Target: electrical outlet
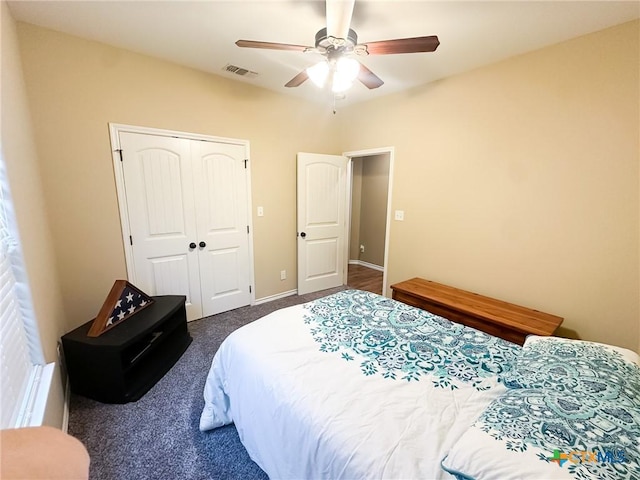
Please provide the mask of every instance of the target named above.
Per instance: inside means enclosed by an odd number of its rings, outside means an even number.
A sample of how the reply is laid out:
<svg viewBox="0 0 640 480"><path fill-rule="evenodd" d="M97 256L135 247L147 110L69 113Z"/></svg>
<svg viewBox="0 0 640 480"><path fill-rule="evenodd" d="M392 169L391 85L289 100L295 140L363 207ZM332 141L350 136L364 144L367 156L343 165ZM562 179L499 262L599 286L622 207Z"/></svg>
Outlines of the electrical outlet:
<svg viewBox="0 0 640 480"><path fill-rule="evenodd" d="M395 213L395 220L399 221L403 221L404 219L404 211L402 210L396 210Z"/></svg>
<svg viewBox="0 0 640 480"><path fill-rule="evenodd" d="M264 216L264 210L262 206L258 206L257 209L257 216L260 217Z"/></svg>
<svg viewBox="0 0 640 480"><path fill-rule="evenodd" d="M280 273L280 278L281 280L285 280L287 278L286 274L286 270L282 270Z"/></svg>

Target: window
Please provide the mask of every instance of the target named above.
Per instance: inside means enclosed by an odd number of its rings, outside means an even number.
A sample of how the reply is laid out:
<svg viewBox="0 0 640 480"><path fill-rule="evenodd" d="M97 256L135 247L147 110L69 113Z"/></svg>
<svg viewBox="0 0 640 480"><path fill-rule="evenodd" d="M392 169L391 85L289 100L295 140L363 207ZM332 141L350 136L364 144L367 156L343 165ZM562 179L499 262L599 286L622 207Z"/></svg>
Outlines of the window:
<svg viewBox="0 0 640 480"><path fill-rule="evenodd" d="M37 424L39 420L31 417L38 399L39 386L45 370L44 359L32 307L30 292L24 269L17 230L14 218L4 161L0 156L0 350L1 372L0 381L1 393L1 428L10 428ZM40 405L43 414L45 405Z"/></svg>

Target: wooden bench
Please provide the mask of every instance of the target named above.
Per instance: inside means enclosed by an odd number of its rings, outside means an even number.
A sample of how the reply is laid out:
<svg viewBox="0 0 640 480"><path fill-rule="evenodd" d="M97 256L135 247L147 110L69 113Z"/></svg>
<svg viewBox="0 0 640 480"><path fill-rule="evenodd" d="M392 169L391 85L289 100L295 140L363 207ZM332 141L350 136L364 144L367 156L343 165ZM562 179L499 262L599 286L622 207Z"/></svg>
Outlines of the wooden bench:
<svg viewBox="0 0 640 480"><path fill-rule="evenodd" d="M420 278L415 278L391 285L393 299L428 311L446 318L452 321L466 325L515 343L522 345L527 335L533 334L543 336L551 336L562 322L563 318L528 308L512 304Z"/></svg>

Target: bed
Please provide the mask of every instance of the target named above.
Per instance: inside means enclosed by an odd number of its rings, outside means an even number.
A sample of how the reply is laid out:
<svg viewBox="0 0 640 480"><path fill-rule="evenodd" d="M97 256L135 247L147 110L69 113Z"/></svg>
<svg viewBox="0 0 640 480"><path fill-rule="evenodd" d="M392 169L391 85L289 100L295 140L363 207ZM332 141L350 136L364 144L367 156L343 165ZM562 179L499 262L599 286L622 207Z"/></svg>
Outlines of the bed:
<svg viewBox="0 0 640 480"><path fill-rule="evenodd" d="M592 378L580 359L575 367L567 356L561 359L567 366L563 379L575 387L573 393L592 406L576 412L563 400L562 381L549 384L539 367L550 362L533 347L547 344L546 338L520 346L371 292L347 290L301 305L285 308L236 330L223 343L214 357L204 390L205 403L199 426L204 432L233 422L251 458L273 479L360 478L513 478L521 463L528 466L522 478L604 478L602 472L613 472L611 478L640 478L638 468L640 424L638 357L633 351L604 347L596 365L602 366L614 358L614 368L623 368L623 375L612 375L611 367ZM581 448L579 431L563 443L558 429L549 428L538 437L531 432L541 425L520 420L521 431L504 419L531 400L534 414L562 416L544 407L548 391L554 394L553 400L584 423L604 415L621 419L606 440L601 436L584 445L583 451L604 446L596 474L587 468L571 468L553 460L554 453L561 457ZM579 388L570 382L578 368ZM560 419L567 431L572 419ZM533 414L524 408L517 418ZM597 401L603 395L609 403ZM577 465L590 466L586 460ZM583 429L585 435L595 430Z"/></svg>

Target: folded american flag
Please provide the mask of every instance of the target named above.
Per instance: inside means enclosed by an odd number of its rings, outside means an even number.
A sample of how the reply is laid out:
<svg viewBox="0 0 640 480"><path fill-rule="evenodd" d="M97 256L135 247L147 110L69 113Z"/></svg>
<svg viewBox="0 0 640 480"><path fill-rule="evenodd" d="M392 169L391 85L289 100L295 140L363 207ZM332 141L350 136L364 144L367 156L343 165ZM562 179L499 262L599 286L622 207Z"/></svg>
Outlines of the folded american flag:
<svg viewBox="0 0 640 480"><path fill-rule="evenodd" d="M153 299L137 288L125 280L116 280L111 290L98 315L94 321L88 333L88 336L97 336L153 303Z"/></svg>

